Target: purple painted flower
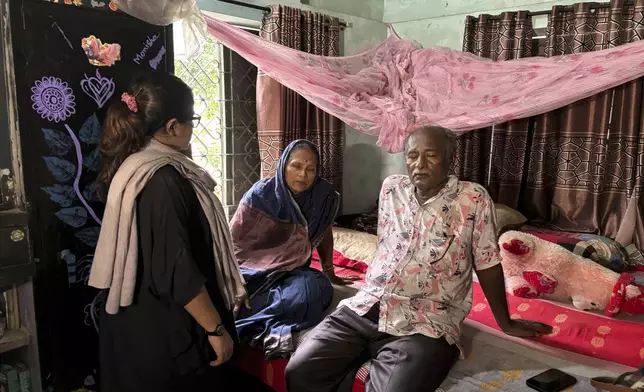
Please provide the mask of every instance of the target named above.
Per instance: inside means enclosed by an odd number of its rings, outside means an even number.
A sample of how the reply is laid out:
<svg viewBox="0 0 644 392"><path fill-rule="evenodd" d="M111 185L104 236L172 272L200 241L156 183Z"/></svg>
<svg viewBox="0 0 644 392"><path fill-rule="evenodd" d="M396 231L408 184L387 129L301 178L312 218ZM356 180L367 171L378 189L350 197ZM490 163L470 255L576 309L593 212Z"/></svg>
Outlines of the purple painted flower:
<svg viewBox="0 0 644 392"><path fill-rule="evenodd" d="M75 97L71 88L59 78L51 77L43 77L41 80L37 80L31 89L32 93L31 98L33 102L32 108L44 119L58 123L65 120L75 113Z"/></svg>

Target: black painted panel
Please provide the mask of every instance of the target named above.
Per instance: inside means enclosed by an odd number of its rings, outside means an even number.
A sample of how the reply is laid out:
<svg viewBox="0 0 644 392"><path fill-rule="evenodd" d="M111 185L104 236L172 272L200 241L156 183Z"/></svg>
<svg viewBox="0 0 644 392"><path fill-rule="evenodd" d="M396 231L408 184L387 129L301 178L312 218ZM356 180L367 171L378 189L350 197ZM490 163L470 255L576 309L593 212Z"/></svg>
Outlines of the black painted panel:
<svg viewBox="0 0 644 392"><path fill-rule="evenodd" d="M97 365L97 336L90 306L98 292L85 285L102 214L102 205L91 188L99 166L97 146L100 129L109 101L99 108L100 100L91 98L86 92L100 93L102 88L111 86L99 83L102 77L114 82L112 100L118 99L132 77L139 72L151 70L150 61L159 55L162 46L166 49L157 68L164 70L172 70L172 48L170 30L150 25L119 12L67 5L31 0L10 0L20 129L26 194L30 207L29 227L32 239L34 256L38 262L35 284L37 323L42 371L45 387L54 385L54 391L68 391L82 387L87 376L95 380L93 372ZM111 66L96 66L90 63L81 45L82 39L92 35L108 44L121 44L121 59ZM135 62L136 56L144 49L147 38L157 34L158 38L143 55L141 61ZM105 51L98 54L99 61L105 58Z"/></svg>

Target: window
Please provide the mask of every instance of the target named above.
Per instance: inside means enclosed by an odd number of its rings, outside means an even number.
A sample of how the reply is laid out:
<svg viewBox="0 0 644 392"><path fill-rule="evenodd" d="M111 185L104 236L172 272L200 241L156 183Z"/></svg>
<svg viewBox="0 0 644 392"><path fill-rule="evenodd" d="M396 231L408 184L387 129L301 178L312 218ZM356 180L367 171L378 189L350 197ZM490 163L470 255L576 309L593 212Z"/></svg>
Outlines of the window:
<svg viewBox="0 0 644 392"><path fill-rule="evenodd" d="M545 52L547 41L547 28L534 28L534 34L532 40L532 56L536 56L545 57Z"/></svg>
<svg viewBox="0 0 644 392"><path fill-rule="evenodd" d="M192 158L208 171L217 182L216 193L223 205L229 217L231 217L243 195L260 177L260 162L257 137L256 93L257 68L252 65L235 53L209 37L200 55L188 61L176 60L174 72L192 88L195 100L195 113L201 115L201 123L195 128L192 143Z"/></svg>

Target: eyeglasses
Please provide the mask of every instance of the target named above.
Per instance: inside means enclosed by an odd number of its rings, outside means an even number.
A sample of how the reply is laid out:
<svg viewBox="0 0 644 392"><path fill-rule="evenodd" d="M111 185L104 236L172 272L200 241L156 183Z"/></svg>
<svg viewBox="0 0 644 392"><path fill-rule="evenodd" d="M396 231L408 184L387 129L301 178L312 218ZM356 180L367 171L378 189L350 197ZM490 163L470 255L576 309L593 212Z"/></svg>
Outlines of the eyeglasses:
<svg viewBox="0 0 644 392"><path fill-rule="evenodd" d="M198 115L194 114L192 119L193 127L194 128L198 127L200 125L201 117L202 116Z"/></svg>

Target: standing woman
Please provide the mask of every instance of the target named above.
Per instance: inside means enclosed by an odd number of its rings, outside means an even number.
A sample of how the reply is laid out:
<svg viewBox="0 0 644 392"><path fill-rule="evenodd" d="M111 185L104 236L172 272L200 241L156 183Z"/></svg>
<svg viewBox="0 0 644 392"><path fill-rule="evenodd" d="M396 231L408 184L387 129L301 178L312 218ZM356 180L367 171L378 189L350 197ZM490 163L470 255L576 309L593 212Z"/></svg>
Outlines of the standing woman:
<svg viewBox="0 0 644 392"><path fill-rule="evenodd" d="M177 77L162 72L136 78L126 93L109 108L100 141L103 167L99 177L100 184L107 193L107 203L89 282L92 287L109 289L100 319L100 375L102 392L179 391L226 391L235 389L227 386L232 373L227 361L231 358L236 337L231 308L245 293L243 280L233 254L226 220L221 204L214 194L215 182L206 172L185 155L192 137L193 123L200 119L193 112L193 95L189 87Z"/></svg>

